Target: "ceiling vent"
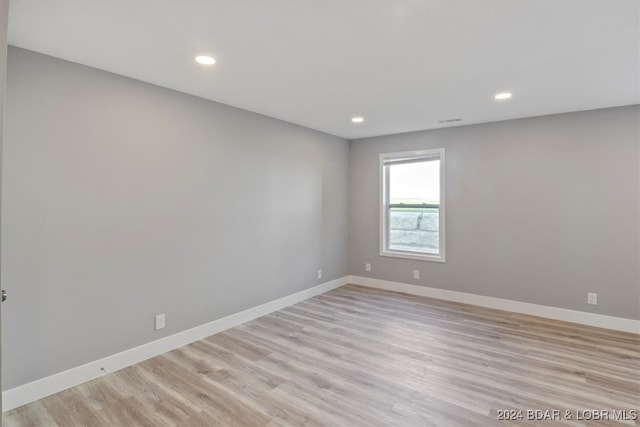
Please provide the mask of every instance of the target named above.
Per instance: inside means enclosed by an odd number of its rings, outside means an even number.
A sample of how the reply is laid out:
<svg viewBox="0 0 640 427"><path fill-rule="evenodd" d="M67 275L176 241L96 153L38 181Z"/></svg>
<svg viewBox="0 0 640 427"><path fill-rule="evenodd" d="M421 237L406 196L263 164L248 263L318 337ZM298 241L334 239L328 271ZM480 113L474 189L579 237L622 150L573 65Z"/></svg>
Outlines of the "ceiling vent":
<svg viewBox="0 0 640 427"><path fill-rule="evenodd" d="M448 118L450 119L446 119L438 120L438 123L442 124L446 124L458 122L462 121L462 119L460 118Z"/></svg>

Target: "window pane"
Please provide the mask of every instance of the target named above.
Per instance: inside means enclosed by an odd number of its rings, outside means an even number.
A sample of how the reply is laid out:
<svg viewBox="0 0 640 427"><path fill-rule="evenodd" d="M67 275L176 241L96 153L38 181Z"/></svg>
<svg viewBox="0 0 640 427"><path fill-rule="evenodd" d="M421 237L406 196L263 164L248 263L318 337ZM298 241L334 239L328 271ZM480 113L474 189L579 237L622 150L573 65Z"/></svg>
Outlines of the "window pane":
<svg viewBox="0 0 640 427"><path fill-rule="evenodd" d="M440 159L420 162L389 165L390 201L391 204L405 203L406 204L420 204L424 203L433 204L439 204L440 200Z"/></svg>
<svg viewBox="0 0 640 427"><path fill-rule="evenodd" d="M439 215L440 193L440 159L419 162L388 165L389 193L389 249L434 254L439 254ZM415 206L425 204L431 206Z"/></svg>

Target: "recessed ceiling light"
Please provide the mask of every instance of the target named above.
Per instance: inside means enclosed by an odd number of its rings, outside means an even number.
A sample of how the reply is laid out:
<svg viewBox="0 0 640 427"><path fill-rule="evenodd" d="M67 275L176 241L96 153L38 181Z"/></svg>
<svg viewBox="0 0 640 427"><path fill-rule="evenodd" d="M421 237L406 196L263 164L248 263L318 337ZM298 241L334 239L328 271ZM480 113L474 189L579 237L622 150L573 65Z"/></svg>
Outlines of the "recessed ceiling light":
<svg viewBox="0 0 640 427"><path fill-rule="evenodd" d="M354 117L350 120L354 123L360 123L364 122L364 118L359 116L355 116L357 117Z"/></svg>
<svg viewBox="0 0 640 427"><path fill-rule="evenodd" d="M504 100L508 99L512 97L512 93L508 92L501 92L503 93L498 93L493 97L497 100Z"/></svg>
<svg viewBox="0 0 640 427"><path fill-rule="evenodd" d="M205 55L200 55L195 57L195 61L200 64L205 65L211 65L215 64L216 60L213 57Z"/></svg>

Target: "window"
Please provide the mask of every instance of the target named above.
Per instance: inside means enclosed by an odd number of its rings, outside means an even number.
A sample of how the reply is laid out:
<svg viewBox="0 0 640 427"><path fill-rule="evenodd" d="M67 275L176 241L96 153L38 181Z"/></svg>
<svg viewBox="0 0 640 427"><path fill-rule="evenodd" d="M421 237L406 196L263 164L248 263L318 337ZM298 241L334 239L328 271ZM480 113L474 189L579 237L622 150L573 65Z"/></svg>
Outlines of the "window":
<svg viewBox="0 0 640 427"><path fill-rule="evenodd" d="M380 155L380 170L381 182L380 255L441 262L445 262L444 215L444 148L418 151Z"/></svg>

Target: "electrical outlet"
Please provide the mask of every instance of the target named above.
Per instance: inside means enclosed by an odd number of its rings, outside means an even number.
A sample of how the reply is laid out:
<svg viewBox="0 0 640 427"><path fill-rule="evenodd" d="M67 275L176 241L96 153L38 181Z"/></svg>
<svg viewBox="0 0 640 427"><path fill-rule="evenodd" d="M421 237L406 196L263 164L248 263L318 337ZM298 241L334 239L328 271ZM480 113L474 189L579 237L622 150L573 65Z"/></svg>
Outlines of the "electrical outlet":
<svg viewBox="0 0 640 427"><path fill-rule="evenodd" d="M372 271L371 270L371 265L370 263L366 263L365 266L365 270L368 272Z"/></svg>
<svg viewBox="0 0 640 427"><path fill-rule="evenodd" d="M164 313L155 316L155 330L159 330L165 328L165 315Z"/></svg>
<svg viewBox="0 0 640 427"><path fill-rule="evenodd" d="M322 271L321 269L317 271L317 278L320 279L322 278Z"/></svg>
<svg viewBox="0 0 640 427"><path fill-rule="evenodd" d="M597 305L597 293L592 293L590 291L587 295L587 303L591 305Z"/></svg>
<svg viewBox="0 0 640 427"><path fill-rule="evenodd" d="M418 270L413 270L413 278L415 279L419 279L420 277L420 271Z"/></svg>

